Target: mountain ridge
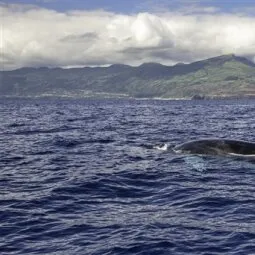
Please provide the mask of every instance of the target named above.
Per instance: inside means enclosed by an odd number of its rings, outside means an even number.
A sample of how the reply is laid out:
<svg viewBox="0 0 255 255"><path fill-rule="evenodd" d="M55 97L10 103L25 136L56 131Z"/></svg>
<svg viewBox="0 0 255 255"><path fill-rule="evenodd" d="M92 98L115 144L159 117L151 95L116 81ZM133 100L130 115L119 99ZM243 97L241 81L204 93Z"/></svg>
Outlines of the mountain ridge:
<svg viewBox="0 0 255 255"><path fill-rule="evenodd" d="M229 54L198 61L188 64L181 63L171 66L164 65L152 62L144 63L139 66L132 66L121 64L116 64L106 67L84 67L67 69L42 67L37 68L29 67L22 68L10 71L0 71L0 96L9 97L42 97L46 96L63 97L123 97L146 98L207 98L230 97L255 97L255 64L246 58Z"/></svg>

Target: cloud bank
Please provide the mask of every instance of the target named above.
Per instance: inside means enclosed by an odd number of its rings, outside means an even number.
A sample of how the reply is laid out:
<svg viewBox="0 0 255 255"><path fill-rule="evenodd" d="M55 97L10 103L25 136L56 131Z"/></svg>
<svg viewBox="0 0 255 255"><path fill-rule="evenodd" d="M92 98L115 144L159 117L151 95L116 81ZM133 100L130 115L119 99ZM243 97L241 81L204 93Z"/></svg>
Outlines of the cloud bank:
<svg viewBox="0 0 255 255"><path fill-rule="evenodd" d="M214 56L232 53L249 58L255 62L255 17L235 14L214 13L186 14L179 12L149 13L140 13L129 15L112 13L101 10L93 11L71 11L63 13L52 10L40 8L35 6L1 4L0 9L1 20L0 47L0 69L9 70L27 66L38 67L43 66L53 67L92 66L120 63L136 65L146 62L157 62L165 64L174 64L180 62L190 62Z"/></svg>

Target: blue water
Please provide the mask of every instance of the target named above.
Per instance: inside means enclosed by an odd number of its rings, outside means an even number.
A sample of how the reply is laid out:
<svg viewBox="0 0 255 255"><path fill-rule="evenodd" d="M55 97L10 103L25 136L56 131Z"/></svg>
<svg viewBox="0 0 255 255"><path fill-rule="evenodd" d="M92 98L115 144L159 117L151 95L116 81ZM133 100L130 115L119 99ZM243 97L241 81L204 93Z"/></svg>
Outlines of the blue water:
<svg viewBox="0 0 255 255"><path fill-rule="evenodd" d="M255 164L248 161L222 157L206 157L202 158L175 154L170 151L161 151L153 148L154 145L162 143L170 146L197 138L228 138L255 141L255 100L237 101L205 101L101 100L44 100L0 99L0 254L94 254L231 254L255 254Z"/></svg>

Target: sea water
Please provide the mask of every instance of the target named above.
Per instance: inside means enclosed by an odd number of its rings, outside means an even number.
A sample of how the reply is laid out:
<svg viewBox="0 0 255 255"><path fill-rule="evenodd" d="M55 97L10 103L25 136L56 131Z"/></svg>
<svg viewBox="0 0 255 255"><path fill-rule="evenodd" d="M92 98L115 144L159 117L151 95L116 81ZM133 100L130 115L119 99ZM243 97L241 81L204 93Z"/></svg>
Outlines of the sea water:
<svg viewBox="0 0 255 255"><path fill-rule="evenodd" d="M140 254L255 254L255 162L223 157L200 157L176 154L169 150L156 149L159 143L167 148L191 140L205 138L223 138L255 141L255 100L170 101L150 100L113 100L33 99L0 99L0 254L77 254Z"/></svg>

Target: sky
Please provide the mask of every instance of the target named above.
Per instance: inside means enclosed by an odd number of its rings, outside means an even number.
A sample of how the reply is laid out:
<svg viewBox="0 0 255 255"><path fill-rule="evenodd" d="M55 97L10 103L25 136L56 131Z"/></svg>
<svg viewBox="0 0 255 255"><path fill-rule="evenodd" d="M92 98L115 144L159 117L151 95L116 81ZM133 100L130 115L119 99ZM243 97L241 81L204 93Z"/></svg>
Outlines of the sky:
<svg viewBox="0 0 255 255"><path fill-rule="evenodd" d="M225 54L233 54L245 57L255 62L255 0L135 0L10 0L0 1L0 70L11 70L23 67L61 67L66 68L88 66L105 66L118 63L133 65L139 65L146 62L156 62L168 65L173 65L180 62L187 63Z"/></svg>

